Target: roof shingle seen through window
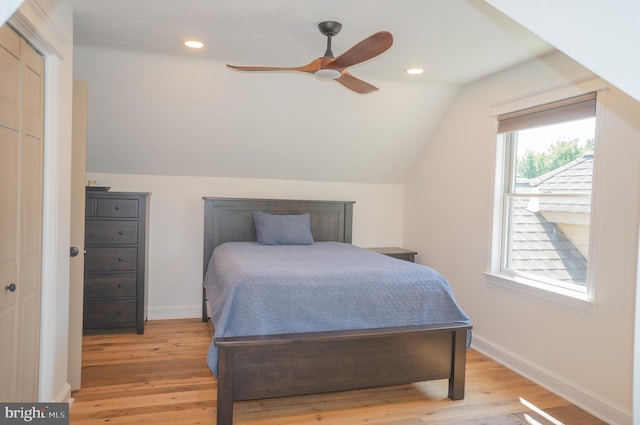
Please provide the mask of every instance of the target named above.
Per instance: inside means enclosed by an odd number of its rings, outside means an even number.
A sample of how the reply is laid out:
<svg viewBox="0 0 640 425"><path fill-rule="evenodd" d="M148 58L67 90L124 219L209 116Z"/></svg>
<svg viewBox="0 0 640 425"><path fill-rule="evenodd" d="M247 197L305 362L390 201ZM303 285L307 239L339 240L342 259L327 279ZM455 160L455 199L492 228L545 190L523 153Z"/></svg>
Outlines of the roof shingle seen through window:
<svg viewBox="0 0 640 425"><path fill-rule="evenodd" d="M516 270L546 277L565 282L586 285L587 260L557 225L546 220L542 213L547 212L576 213L590 214L590 199L580 198L542 198L536 208L530 208L529 199L514 198L510 268ZM536 179L518 181L518 193L534 192L543 193L591 193L593 162L593 154L588 154L562 167Z"/></svg>

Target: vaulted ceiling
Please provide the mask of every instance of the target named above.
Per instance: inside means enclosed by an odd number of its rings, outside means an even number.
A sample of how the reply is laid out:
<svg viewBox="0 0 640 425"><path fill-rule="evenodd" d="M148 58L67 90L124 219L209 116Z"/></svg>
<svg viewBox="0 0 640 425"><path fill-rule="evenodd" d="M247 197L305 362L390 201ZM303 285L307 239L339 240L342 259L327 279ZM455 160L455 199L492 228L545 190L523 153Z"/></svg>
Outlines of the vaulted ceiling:
<svg viewBox="0 0 640 425"><path fill-rule="evenodd" d="M428 140L460 88L470 82L552 50L551 46L481 0L240 0L221 2L202 0L66 0L74 8L75 78L89 80L89 116L88 171L165 175L191 175L402 184L417 157L428 148ZM316 26L322 20L340 21L344 27L331 41L336 56L373 33L383 30L393 33L394 45L382 55L348 69L351 73L381 89L365 96L350 91L335 82L320 81L301 73L249 73L230 70L224 65L302 66L323 55L327 42ZM181 44L190 37L206 43L202 50L190 50ZM426 69L420 76L407 76L404 69L417 66Z"/></svg>

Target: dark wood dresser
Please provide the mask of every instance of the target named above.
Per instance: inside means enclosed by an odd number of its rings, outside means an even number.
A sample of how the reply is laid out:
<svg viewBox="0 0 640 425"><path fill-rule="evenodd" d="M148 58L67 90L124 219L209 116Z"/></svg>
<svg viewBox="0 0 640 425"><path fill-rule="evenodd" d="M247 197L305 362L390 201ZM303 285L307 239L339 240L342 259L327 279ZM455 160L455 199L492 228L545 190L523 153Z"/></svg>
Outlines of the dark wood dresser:
<svg viewBox="0 0 640 425"><path fill-rule="evenodd" d="M144 333L144 323L146 319L146 291L147 233L149 193L115 192L86 190L85 235L85 254L83 327L84 332L98 329L135 328L138 334Z"/></svg>

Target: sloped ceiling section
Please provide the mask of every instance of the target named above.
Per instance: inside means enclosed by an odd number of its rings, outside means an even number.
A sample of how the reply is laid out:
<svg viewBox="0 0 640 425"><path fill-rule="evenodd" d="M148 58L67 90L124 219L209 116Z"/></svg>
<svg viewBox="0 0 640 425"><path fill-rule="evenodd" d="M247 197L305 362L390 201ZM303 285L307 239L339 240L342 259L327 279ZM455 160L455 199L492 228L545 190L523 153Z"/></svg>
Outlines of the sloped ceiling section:
<svg viewBox="0 0 640 425"><path fill-rule="evenodd" d="M401 0L391 3L385 0L325 0L321 2L301 2L297 0L243 0L231 2L211 2L203 0L67 0L75 10L75 78L89 81L88 172L241 177L402 184L417 157L426 149L428 141L462 85L552 50L551 46L481 0L451 0L443 1ZM394 44L388 52L350 69L350 73L379 87L380 91L360 96L333 82L319 81L308 75L292 73L245 73L228 69L224 64L284 66L301 66L323 55L326 41L316 26L321 20L337 20L343 24L342 32L333 38L332 47L336 56L380 29L394 34ZM188 37L198 38L207 44L201 51L188 51L181 42ZM426 68L423 75L411 78L403 72L412 65Z"/></svg>
<svg viewBox="0 0 640 425"><path fill-rule="evenodd" d="M18 8L22 4L23 0L3 0L2 4L0 4L0 26L4 24L13 14Z"/></svg>
<svg viewBox="0 0 640 425"><path fill-rule="evenodd" d="M559 2L555 0L523 0L515 2L511 0L485 0L543 38L560 50L636 99L640 101L640 56L637 51L640 40L640 26L638 22L640 15L640 1L612 0L604 2L600 0L570 0Z"/></svg>
<svg viewBox="0 0 640 425"><path fill-rule="evenodd" d="M18 8L22 3L23 0L3 0L2 4L0 4L0 25L4 25L4 24Z"/></svg>

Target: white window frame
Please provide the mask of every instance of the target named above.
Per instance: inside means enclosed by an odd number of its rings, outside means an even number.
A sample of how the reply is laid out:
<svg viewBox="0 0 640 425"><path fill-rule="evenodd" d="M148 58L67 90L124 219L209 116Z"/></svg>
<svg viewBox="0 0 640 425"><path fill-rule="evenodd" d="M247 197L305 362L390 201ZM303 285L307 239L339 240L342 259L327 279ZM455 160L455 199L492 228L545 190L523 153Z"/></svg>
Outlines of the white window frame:
<svg viewBox="0 0 640 425"><path fill-rule="evenodd" d="M491 248L488 269L485 276L488 283L574 307L585 310L593 310L596 305L593 259L597 250L597 235L600 231L594 219L599 208L597 202L598 172L598 147L601 142L599 136L602 119L599 104L604 101L601 91L606 90L606 83L597 77L550 93L539 93L528 98L521 98L493 106L493 114L496 119L499 115L581 95L597 91L596 108L596 151L594 155L594 172L592 186L590 233L590 252L588 262L586 289L584 292L566 288L556 282L550 284L542 279L532 279L527 276L516 273L505 273L502 254L506 237L503 233L503 225L508 206L505 202L505 185L508 181L510 169L513 165L512 159L508 164L505 157L510 154L509 145L504 139L509 133L498 134L497 124L495 128L496 151L494 195Z"/></svg>

